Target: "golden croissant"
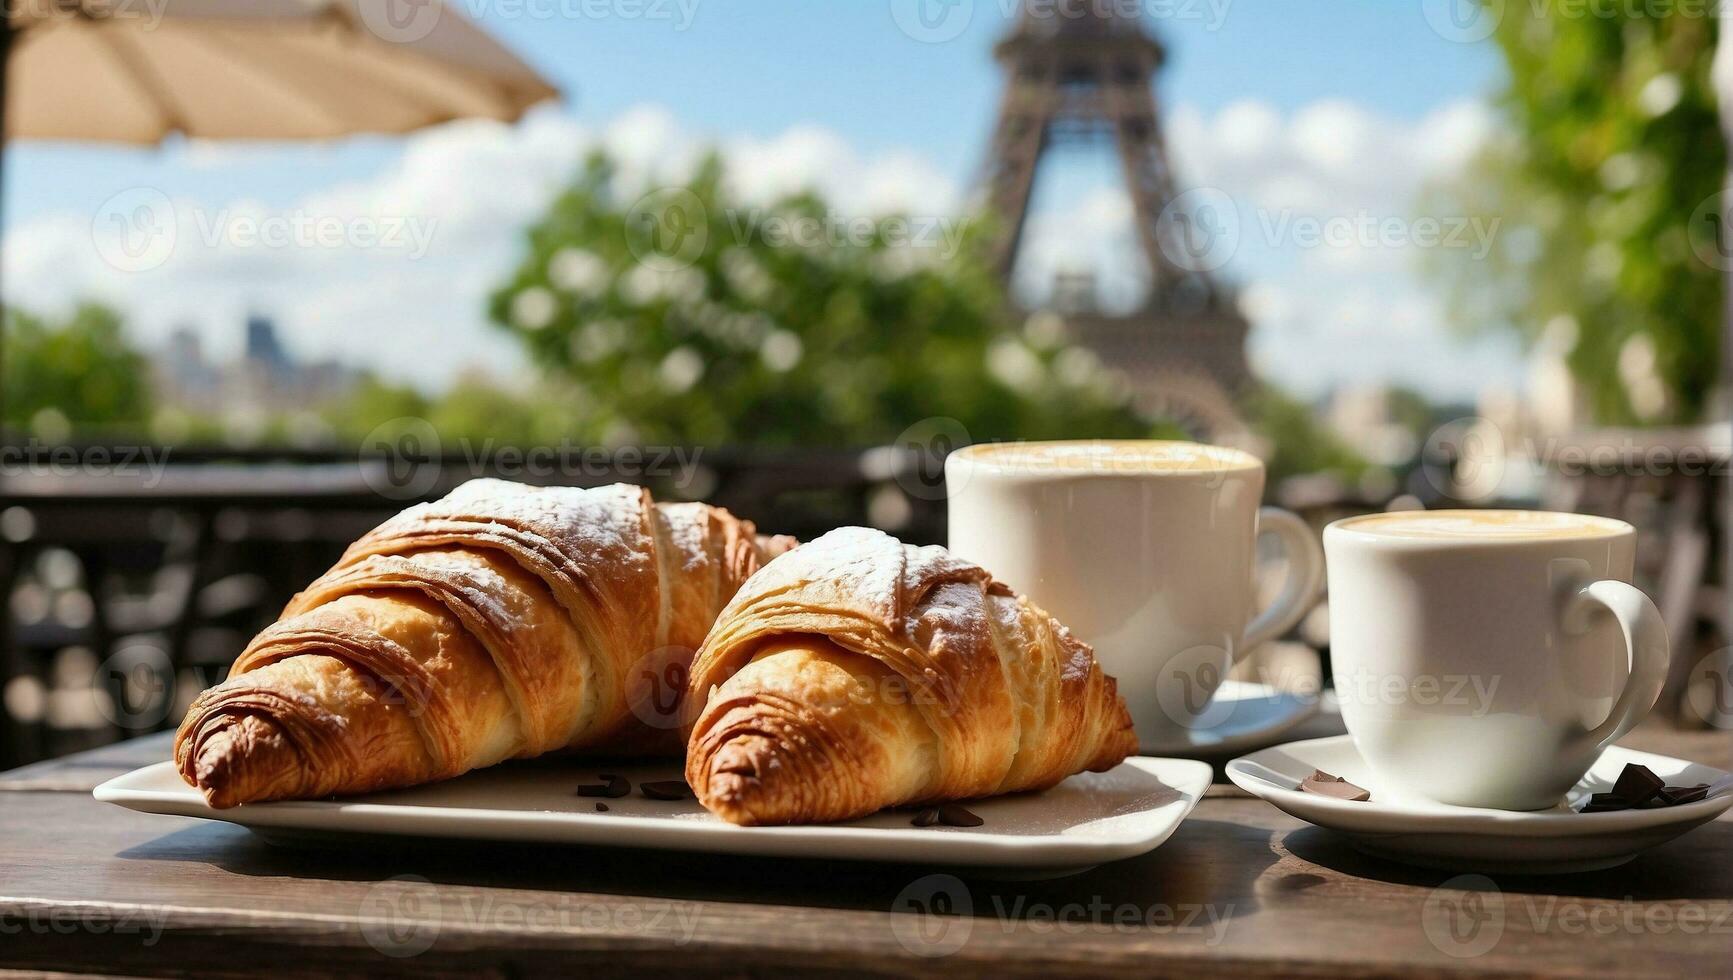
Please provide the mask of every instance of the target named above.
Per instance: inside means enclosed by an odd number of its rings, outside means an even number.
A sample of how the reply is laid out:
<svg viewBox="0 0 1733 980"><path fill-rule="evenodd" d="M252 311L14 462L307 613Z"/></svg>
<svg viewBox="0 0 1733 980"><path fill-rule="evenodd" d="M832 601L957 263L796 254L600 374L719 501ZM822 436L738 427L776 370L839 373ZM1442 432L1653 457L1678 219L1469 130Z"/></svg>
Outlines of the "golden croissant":
<svg viewBox="0 0 1733 980"><path fill-rule="evenodd" d="M182 777L214 806L363 792L440 780L495 763L568 747L633 753L678 748L678 704L651 703L659 692L640 685L672 677L678 698L690 658L723 605L761 564L793 545L792 539L758 537L752 524L705 503L657 504L643 488L621 485L592 489L536 488L495 480L475 480L436 502L409 508L354 543L336 565L290 602L279 622L260 633L234 663L228 679L197 697L176 735L175 758Z"/></svg>
<svg viewBox="0 0 1733 980"><path fill-rule="evenodd" d="M823 822L857 818L889 806L970 798L1050 787L1076 772L1111 769L1137 750L1131 719L1113 680L1102 672L1090 648L1047 614L979 568L937 547L911 547L877 531L844 527L778 557L748 581L721 614L693 664L686 706L697 713L687 746L686 778L705 807L732 823L747 825Z"/></svg>

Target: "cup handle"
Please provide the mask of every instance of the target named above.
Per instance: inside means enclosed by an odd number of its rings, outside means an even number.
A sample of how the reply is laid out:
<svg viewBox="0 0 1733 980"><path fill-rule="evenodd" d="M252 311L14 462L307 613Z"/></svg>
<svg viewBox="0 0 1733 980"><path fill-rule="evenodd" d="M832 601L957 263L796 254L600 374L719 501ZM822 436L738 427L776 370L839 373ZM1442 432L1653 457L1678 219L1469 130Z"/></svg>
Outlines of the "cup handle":
<svg viewBox="0 0 1733 980"><path fill-rule="evenodd" d="M1323 585L1325 562L1321 543L1308 524L1293 513L1278 508L1264 507L1259 510L1259 535L1270 533L1282 539L1289 566L1283 589L1279 595L1246 626L1243 638L1234 658L1236 662L1257 646L1287 632L1312 608Z"/></svg>
<svg viewBox="0 0 1733 980"><path fill-rule="evenodd" d="M1604 722L1583 734L1582 739L1598 752L1626 734L1644 718L1658 699L1668 674L1669 642L1663 619L1655 604L1644 592L1625 582L1608 579L1594 582L1578 591L1565 610L1565 627L1574 632L1587 629L1592 615L1603 609L1615 617L1623 633L1629 657L1630 670L1627 682Z"/></svg>

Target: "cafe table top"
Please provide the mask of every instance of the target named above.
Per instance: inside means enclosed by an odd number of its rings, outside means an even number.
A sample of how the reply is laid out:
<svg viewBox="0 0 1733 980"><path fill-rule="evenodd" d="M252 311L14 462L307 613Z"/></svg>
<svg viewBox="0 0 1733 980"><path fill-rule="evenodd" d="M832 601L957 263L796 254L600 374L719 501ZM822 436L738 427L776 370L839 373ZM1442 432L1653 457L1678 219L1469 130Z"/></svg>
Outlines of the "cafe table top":
<svg viewBox="0 0 1733 980"><path fill-rule="evenodd" d="M559 847L367 839L323 847L282 848L229 824L133 812L94 801L89 790L111 776L169 757L168 735L155 735L0 775L0 971L204 977L248 974L517 975L675 971L682 975L823 973L868 976L1075 975L1396 976L1495 975L1725 977L1733 975L1733 813L1609 871L1561 876L1466 878L1361 856L1341 839L1219 783L1165 845L1146 855L1057 880L931 879L931 868ZM1726 732L1680 732L1644 726L1626 743L1732 769L1733 741ZM1440 932L1486 919L1487 902L1499 905L1492 941Z"/></svg>

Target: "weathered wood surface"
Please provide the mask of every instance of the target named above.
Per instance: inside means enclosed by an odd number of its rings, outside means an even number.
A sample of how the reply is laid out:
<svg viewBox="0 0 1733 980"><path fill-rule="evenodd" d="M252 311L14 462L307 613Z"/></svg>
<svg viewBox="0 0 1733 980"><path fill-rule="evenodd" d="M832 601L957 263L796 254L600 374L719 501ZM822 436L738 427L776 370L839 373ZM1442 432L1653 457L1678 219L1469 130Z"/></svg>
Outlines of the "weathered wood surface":
<svg viewBox="0 0 1733 980"><path fill-rule="evenodd" d="M0 776L0 970L216 976L264 973L527 974L656 969L731 975L819 971L858 975L1134 975L1357 976L1510 975L1725 976L1733 957L1733 819L1723 818L1612 871L1557 877L1496 877L1495 885L1362 857L1330 833L1312 828L1255 799L1212 793L1168 843L1149 855L1055 881L1020 882L945 876L935 869L465 843L372 842L334 849L281 849L231 825L129 812L93 801L87 789L104 778L167 756L167 740L158 736ZM1643 729L1629 742L1726 767L1733 749L1727 735ZM961 915L925 915L933 905Z"/></svg>

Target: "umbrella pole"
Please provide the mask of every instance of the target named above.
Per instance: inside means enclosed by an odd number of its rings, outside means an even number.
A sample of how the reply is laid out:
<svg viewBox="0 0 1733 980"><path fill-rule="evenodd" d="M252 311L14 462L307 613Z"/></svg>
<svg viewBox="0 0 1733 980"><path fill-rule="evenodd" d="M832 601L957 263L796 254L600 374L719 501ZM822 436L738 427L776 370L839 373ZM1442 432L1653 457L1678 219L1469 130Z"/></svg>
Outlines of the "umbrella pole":
<svg viewBox="0 0 1733 980"><path fill-rule="evenodd" d="M0 13L0 240L4 237L5 196L6 124L6 109L9 99L9 59L15 32L9 18ZM6 388L4 379L7 306L5 302L3 261L0 261L0 433L4 433L6 426L6 400L10 393ZM4 259L4 248L0 246L0 260ZM8 641L5 637L0 637L0 645ZM0 600L9 602L9 596L3 596Z"/></svg>
<svg viewBox="0 0 1733 980"><path fill-rule="evenodd" d="M8 682L17 672L16 653L10 615L10 602L17 561L16 548L7 548L0 556L0 683ZM5 110L8 100L9 58L14 33L9 16L0 10L0 241L4 238L4 174L6 121ZM9 715L4 706L0 704L0 765L15 766L25 761L24 747L25 725ZM4 381L6 326L6 309L3 289L0 289L0 440L5 440L5 402L9 392ZM3 491L4 474L0 472L0 491ZM4 259L4 248L0 246L0 260Z"/></svg>

